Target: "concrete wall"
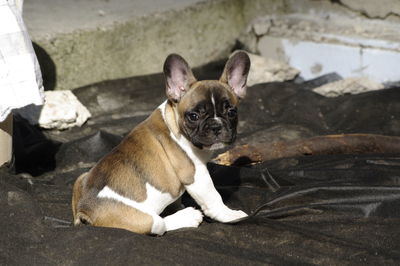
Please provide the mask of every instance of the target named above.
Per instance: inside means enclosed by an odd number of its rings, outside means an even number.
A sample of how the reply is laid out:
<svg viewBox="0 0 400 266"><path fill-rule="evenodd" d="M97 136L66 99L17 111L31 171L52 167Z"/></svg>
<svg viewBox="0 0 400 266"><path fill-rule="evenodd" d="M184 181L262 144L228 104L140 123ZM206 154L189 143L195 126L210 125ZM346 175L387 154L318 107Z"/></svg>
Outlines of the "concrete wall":
<svg viewBox="0 0 400 266"><path fill-rule="evenodd" d="M284 62L300 70L300 75L305 79L311 79L327 73L335 72L344 77L366 77L379 82L397 82L400 78L400 72L397 71L400 54L399 0L374 1L370 0L363 1L351 0L286 0L283 14L276 14L261 16L254 19L246 32L240 39L248 49L269 58Z"/></svg>
<svg viewBox="0 0 400 266"><path fill-rule="evenodd" d="M45 89L72 89L104 80L123 78L138 75L161 72L164 60L169 53L175 52L184 56L193 67L228 56L238 37L254 16L273 12L282 7L282 1L240 0L199 0L181 1L139 0L83 1L79 2L54 0L40 0L25 3L25 20L32 37L43 72ZM123 4L123 8L118 7ZM39 4L43 5L40 9Z"/></svg>
<svg viewBox="0 0 400 266"><path fill-rule="evenodd" d="M105 80L123 78L138 75L160 72L165 58L170 52L181 53L193 67L228 56L240 35L250 50L256 50L260 36L251 35L252 25L251 21L260 16L272 15L276 17L292 14L303 14L319 17L328 17L332 14L339 14L352 19L366 19L373 18L386 21L399 21L400 7L400 0L385 0L381 1L367 0L218 0L97 0L75 1L53 0L26 1L24 8L24 18L33 41L43 72L45 89L70 89ZM291 34L289 26L282 24L280 28L274 27L282 33L273 36ZM362 27L356 28L352 31L363 31Z"/></svg>
<svg viewBox="0 0 400 266"><path fill-rule="evenodd" d="M283 0L287 13L307 13L312 12L341 13L353 17L357 17L357 16L374 19L381 19L393 21L400 21L400 0Z"/></svg>

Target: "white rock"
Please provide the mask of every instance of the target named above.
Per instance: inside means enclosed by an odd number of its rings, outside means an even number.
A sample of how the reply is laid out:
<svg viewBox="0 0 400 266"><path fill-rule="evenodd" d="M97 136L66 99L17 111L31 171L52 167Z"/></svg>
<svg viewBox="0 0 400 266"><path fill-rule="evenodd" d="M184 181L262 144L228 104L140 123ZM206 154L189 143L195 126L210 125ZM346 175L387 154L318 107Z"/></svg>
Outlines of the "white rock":
<svg viewBox="0 0 400 266"><path fill-rule="evenodd" d="M272 25L271 19L267 18L259 18L255 20L252 25L254 32L257 36L261 36L267 34L269 31Z"/></svg>
<svg viewBox="0 0 400 266"><path fill-rule="evenodd" d="M64 90L60 91L45 91L45 102L43 106L37 106L31 105L15 111L20 115L34 125L38 125L43 128L50 129L65 129L77 126L81 126L92 116L85 106L83 106L72 92L68 90Z"/></svg>
<svg viewBox="0 0 400 266"><path fill-rule="evenodd" d="M335 97L340 96L346 94L357 94L369 91L384 89L384 85L380 83L374 81L365 77L352 77L323 85L312 90L321 95L328 97Z"/></svg>
<svg viewBox="0 0 400 266"><path fill-rule="evenodd" d="M286 63L270 59L267 59L261 56L249 53L248 52L251 62L251 66L247 82L247 86L251 86L255 84L267 82L280 82L289 80L293 80L299 73L299 70L291 67Z"/></svg>

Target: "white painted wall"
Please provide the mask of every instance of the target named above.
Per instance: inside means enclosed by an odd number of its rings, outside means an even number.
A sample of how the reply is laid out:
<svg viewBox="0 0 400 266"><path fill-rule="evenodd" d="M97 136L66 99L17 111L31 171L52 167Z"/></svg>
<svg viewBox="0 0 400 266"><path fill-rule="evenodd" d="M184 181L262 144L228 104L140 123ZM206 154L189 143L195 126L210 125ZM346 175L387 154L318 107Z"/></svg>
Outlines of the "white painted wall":
<svg viewBox="0 0 400 266"><path fill-rule="evenodd" d="M348 39L346 43L320 43L308 41L299 41L276 37L264 36L259 40L259 48L261 55L285 61L302 72L299 74L306 80L314 78L331 72L335 72L345 78L350 77L358 77L365 76L373 80L381 82L400 81L400 53L386 48L399 44L394 44L379 40L372 41L359 39Z"/></svg>

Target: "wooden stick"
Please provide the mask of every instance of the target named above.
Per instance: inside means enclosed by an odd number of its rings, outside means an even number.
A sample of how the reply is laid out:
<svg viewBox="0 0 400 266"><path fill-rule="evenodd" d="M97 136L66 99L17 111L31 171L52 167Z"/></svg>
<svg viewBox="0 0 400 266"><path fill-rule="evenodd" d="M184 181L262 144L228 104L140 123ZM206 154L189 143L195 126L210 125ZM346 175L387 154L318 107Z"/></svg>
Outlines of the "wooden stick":
<svg viewBox="0 0 400 266"><path fill-rule="evenodd" d="M270 143L260 143L256 145L245 145L239 146L217 156L213 161L223 165L240 165L256 163L269 160L307 155L330 154L352 154L375 153L400 153L400 137L369 134L343 134L339 135L331 135L321 136L285 142L282 141Z"/></svg>

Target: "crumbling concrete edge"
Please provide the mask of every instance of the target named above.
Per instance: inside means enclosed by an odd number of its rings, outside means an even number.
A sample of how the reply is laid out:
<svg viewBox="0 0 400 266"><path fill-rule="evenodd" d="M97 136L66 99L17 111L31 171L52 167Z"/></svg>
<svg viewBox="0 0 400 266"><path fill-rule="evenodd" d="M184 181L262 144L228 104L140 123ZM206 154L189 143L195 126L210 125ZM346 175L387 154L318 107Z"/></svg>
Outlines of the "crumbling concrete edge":
<svg viewBox="0 0 400 266"><path fill-rule="evenodd" d="M383 3L379 3L379 8L370 5L365 1L359 0L353 1L355 0L332 0L332 3L339 5L351 11L359 14L364 17L372 19L380 19L384 20L388 19L392 17L400 18L400 6L398 2L394 0L387 0ZM393 2L396 6L394 8Z"/></svg>

